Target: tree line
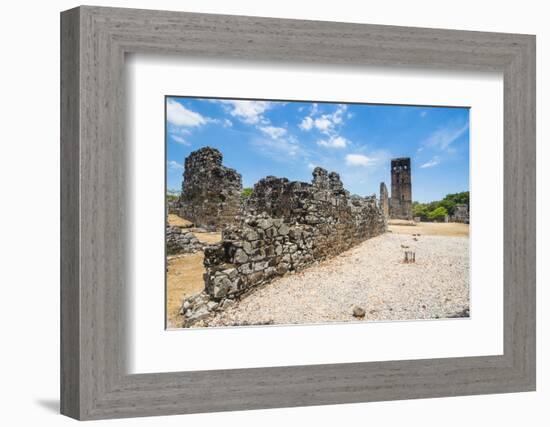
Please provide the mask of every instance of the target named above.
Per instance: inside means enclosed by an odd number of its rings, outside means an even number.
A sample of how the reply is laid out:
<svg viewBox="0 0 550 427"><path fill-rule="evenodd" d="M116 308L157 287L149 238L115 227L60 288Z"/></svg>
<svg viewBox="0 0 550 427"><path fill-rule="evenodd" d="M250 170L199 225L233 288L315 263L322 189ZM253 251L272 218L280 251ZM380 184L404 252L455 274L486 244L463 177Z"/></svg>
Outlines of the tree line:
<svg viewBox="0 0 550 427"><path fill-rule="evenodd" d="M466 204L469 208L469 191L468 191L446 195L442 200L434 201L427 203L413 202L412 211L413 209L413 217L418 217L423 221L443 221L447 215L452 216L454 213L456 205L461 204Z"/></svg>

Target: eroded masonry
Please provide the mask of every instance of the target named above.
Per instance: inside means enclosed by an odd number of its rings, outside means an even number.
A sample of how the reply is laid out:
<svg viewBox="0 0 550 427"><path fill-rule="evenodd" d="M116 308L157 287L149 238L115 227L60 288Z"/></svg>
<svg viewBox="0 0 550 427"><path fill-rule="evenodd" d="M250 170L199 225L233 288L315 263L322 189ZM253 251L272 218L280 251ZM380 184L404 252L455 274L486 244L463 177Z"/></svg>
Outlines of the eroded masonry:
<svg viewBox="0 0 550 427"><path fill-rule="evenodd" d="M234 170L222 165L222 154L217 150L209 147L205 147L190 154L185 160L184 179L179 204L179 212L180 216L192 222L197 226L210 230L220 229L235 222L240 210L242 183L241 175Z"/></svg>
<svg viewBox="0 0 550 427"><path fill-rule="evenodd" d="M412 220L412 194L411 163L410 158L406 157L407 158L397 158L391 160L391 196L389 210L390 218L395 219Z"/></svg>
<svg viewBox="0 0 550 427"><path fill-rule="evenodd" d="M216 300L238 295L259 284L291 271L298 271L314 262L336 255L369 238L385 232L386 222L375 197L351 196L344 188L337 173L328 174L325 169L317 168L313 171L313 183L291 182L285 178L267 177L257 183L251 196L243 206L243 214L240 222L223 230L221 244L205 248L206 292Z"/></svg>
<svg viewBox="0 0 550 427"><path fill-rule="evenodd" d="M380 206L385 217L388 218L389 216L389 197L387 188L384 182L383 182L381 183L380 184Z"/></svg>
<svg viewBox="0 0 550 427"><path fill-rule="evenodd" d="M385 232L387 228L386 216L383 208L375 196L362 197L350 194L344 187L339 175L318 167L314 169L312 182L308 183L269 176L256 183L251 195L243 201L240 196L241 180L238 173L221 165L221 152L211 148L203 148L186 158L183 189L180 208L182 216L204 226L221 229L222 239L221 243L204 246L205 286L203 293L184 300L182 310L185 325L189 325L232 302L232 300L259 285L268 283L274 279L287 273L299 271L314 263L339 254L365 240Z"/></svg>

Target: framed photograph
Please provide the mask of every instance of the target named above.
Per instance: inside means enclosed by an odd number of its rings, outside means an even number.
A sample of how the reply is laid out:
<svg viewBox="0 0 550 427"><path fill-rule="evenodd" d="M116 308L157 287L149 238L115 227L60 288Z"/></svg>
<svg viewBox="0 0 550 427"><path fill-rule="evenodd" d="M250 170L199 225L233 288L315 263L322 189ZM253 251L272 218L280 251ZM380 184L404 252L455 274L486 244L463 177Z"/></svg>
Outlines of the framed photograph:
<svg viewBox="0 0 550 427"><path fill-rule="evenodd" d="M469 217L469 107L415 106L273 100L225 99L166 96L166 175L167 201L166 252L166 316L167 328L275 325L338 322L470 318Z"/></svg>
<svg viewBox="0 0 550 427"><path fill-rule="evenodd" d="M61 413L82 420L526 391L535 390L535 36L527 35L458 31L83 6L61 14L61 232Z"/></svg>

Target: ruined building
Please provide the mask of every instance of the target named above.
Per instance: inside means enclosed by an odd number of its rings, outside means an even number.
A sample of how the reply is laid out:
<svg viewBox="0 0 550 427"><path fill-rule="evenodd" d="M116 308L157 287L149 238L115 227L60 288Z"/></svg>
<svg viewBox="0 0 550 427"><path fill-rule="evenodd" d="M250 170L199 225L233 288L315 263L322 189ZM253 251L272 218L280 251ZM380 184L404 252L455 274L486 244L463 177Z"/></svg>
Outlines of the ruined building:
<svg viewBox="0 0 550 427"><path fill-rule="evenodd" d="M391 195L389 211L391 219L401 219L412 220L412 200L411 177L411 171L410 158L397 158L391 160Z"/></svg>
<svg viewBox="0 0 550 427"><path fill-rule="evenodd" d="M454 209L454 212L452 216L451 214L450 220L454 222L469 224L469 206L466 204L457 204Z"/></svg>
<svg viewBox="0 0 550 427"><path fill-rule="evenodd" d="M182 302L183 326L189 326L232 303L234 299L287 273L298 272L318 262L335 256L366 240L387 232L387 218L412 219L412 200L410 158L400 158L391 160L391 199L385 183L380 183L380 200L373 196L362 197L351 194L345 189L338 173L316 167L311 182L291 181L283 177L267 176L257 182L248 198L242 199L241 174L222 165L222 154L217 150L207 147L191 153L185 160L184 182L179 202L180 215L199 226L222 231L220 243L204 245L192 240L190 234L183 231L167 234L168 249L185 247L188 252L204 250L205 288L201 293L187 298Z"/></svg>
<svg viewBox="0 0 550 427"><path fill-rule="evenodd" d="M242 186L242 177L235 170L222 165L222 154L216 149L209 147L205 147L191 153L185 160L184 178L181 195L179 200L180 216L192 222L197 226L212 230L217 230L234 223L240 209Z"/></svg>
<svg viewBox="0 0 550 427"><path fill-rule="evenodd" d="M380 182L380 209L381 209L383 213L385 218L389 218L389 200L388 191L386 186L384 182Z"/></svg>
<svg viewBox="0 0 550 427"><path fill-rule="evenodd" d="M290 271L299 271L315 262L337 255L365 240L386 232L386 222L374 196L364 197L352 195L344 189L338 174L318 167L313 170L313 178L311 183L302 182L269 176L255 184L252 194L244 205L241 221L237 224L224 228L222 232L222 243L205 247L205 290L210 299L218 301L240 295L255 286L269 281Z"/></svg>
<svg viewBox="0 0 550 427"><path fill-rule="evenodd" d="M243 203L241 215L238 222L222 229L222 242L204 247L205 289L199 296L190 297L183 302L184 324L188 326L218 307L259 285L267 283L289 272L299 271L317 262L334 256L368 239L386 232L387 226L386 220L375 196L362 197L351 194L345 190L338 174L318 167L314 169L312 182L290 181L286 178L269 176L257 182L250 197Z"/></svg>

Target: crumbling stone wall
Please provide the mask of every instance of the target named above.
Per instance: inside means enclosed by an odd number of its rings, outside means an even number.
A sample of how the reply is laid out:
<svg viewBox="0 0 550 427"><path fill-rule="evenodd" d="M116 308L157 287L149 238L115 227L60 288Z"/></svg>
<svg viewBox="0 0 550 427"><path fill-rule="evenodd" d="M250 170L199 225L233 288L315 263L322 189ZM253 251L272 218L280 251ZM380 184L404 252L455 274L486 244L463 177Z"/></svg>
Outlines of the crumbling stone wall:
<svg viewBox="0 0 550 427"><path fill-rule="evenodd" d="M181 207L179 202L179 198L178 200L171 200L167 201L166 205L168 214L175 214L179 215Z"/></svg>
<svg viewBox="0 0 550 427"><path fill-rule="evenodd" d="M181 207L179 215L195 224L195 226L204 228L208 230L218 230L225 226L236 222L236 217L239 213L241 201L242 183L241 175L234 170L222 165L222 154L216 149L209 147L205 147L191 153L185 160L184 180L182 186L182 191L179 201Z"/></svg>
<svg viewBox="0 0 550 427"><path fill-rule="evenodd" d="M204 245L199 241L193 233L187 230L182 230L180 227L168 226L166 228L166 251L168 255L184 253L194 253L200 250L202 250Z"/></svg>
<svg viewBox="0 0 550 427"><path fill-rule="evenodd" d="M178 215L181 209L180 202L179 198L176 200L167 200L166 203L166 209L167 213L171 214L175 214Z"/></svg>
<svg viewBox="0 0 550 427"><path fill-rule="evenodd" d="M389 216L389 200L388 191L386 186L384 182L380 182L380 206L383 213L386 218L390 217Z"/></svg>
<svg viewBox="0 0 550 427"><path fill-rule="evenodd" d="M222 232L222 243L205 247L205 290L210 300L219 301L237 296L258 285L269 281L290 271L299 271L315 262L334 256L371 237L384 233L386 229L386 221L375 196L367 197L352 196L344 189L338 173L329 173L321 167L313 171L313 183L291 182L284 178L266 177L258 182L244 207L240 223L225 228Z"/></svg>
<svg viewBox="0 0 550 427"><path fill-rule="evenodd" d="M469 224L469 208L467 204L457 204L454 209L454 213L450 216L451 221L462 223Z"/></svg>

